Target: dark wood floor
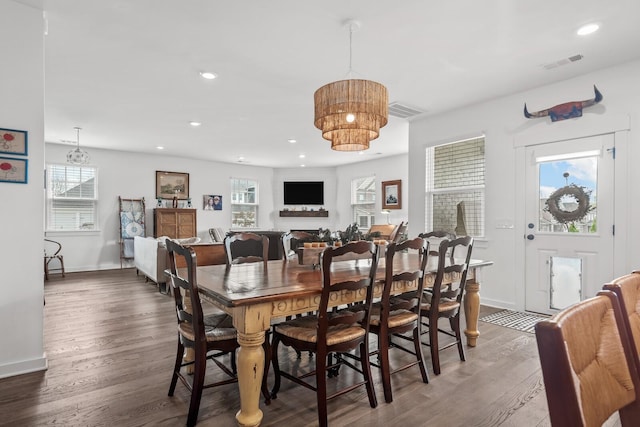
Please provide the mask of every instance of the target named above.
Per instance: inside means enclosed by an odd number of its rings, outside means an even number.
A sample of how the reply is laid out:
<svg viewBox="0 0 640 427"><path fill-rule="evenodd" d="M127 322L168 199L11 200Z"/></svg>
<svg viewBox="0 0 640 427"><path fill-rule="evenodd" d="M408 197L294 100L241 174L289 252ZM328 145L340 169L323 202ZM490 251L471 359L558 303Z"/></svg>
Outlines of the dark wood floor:
<svg viewBox="0 0 640 427"><path fill-rule="evenodd" d="M177 340L173 299L157 292L155 285L148 283L132 269L97 272L68 274L65 279L55 276L45 284L45 347L49 365L49 370L0 380L0 425L33 426L37 425L88 426L184 426L190 395L180 383L173 398L167 394ZM442 375L431 375L430 384L421 383L418 367L393 375L394 403L385 404L378 372L373 371L379 404L376 409L370 409L364 388L333 400L329 404L329 421L332 426L362 425L385 426L406 425L429 426L549 426L546 402L534 335L481 322L478 347L467 349L467 362L461 362L454 347L442 352ZM304 426L316 424L315 394L283 380L283 385L278 397L270 406L261 405L266 426ZM237 385L230 385L204 391L198 426L233 426L239 405ZM290 358L290 363L305 365L310 360L307 354L300 359ZM348 381L350 374L343 369L338 381ZM492 308L482 307L482 315ZM427 364L431 367L426 346Z"/></svg>

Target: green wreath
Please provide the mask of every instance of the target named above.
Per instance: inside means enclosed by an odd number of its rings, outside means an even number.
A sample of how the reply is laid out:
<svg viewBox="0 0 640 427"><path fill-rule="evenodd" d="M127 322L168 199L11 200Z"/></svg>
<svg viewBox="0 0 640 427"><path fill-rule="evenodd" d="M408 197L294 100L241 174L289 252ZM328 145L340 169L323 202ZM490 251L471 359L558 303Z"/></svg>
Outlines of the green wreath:
<svg viewBox="0 0 640 427"><path fill-rule="evenodd" d="M547 209L554 218L560 223L565 224L583 219L591 209L590 202L590 192L585 192L583 188L574 184L570 184L557 190L549 196L546 202ZM569 196L574 198L578 204L578 207L572 211L566 211L561 206L561 199L565 196Z"/></svg>

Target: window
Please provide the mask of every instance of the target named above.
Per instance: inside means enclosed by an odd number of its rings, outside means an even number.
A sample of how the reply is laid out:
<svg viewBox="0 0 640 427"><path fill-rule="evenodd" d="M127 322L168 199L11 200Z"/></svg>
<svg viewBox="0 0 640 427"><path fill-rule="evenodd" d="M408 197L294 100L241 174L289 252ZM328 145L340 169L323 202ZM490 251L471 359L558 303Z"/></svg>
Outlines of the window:
<svg viewBox="0 0 640 427"><path fill-rule="evenodd" d="M231 200L232 222L232 228L258 228L257 220L258 214L258 185L256 181L245 179L241 179L231 178Z"/></svg>
<svg viewBox="0 0 640 427"><path fill-rule="evenodd" d="M427 148L426 155L425 231L440 230L453 232L457 235L484 236L485 159L484 152L484 136L439 146Z"/></svg>
<svg viewBox="0 0 640 427"><path fill-rule="evenodd" d="M97 204L98 200L97 183L97 169L93 167L49 164L47 168L47 231L64 231L97 230Z"/></svg>
<svg viewBox="0 0 640 427"><path fill-rule="evenodd" d="M351 196L352 214L353 222L357 223L359 228L369 229L368 228L375 223L375 205L376 199L375 176L371 177L368 177L353 179L351 185Z"/></svg>

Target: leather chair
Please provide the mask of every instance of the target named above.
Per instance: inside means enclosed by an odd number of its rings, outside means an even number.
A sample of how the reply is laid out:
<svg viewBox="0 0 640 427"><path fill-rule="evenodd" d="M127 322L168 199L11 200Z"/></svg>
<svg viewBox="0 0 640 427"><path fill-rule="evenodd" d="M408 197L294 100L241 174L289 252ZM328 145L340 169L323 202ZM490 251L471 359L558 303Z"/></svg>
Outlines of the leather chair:
<svg viewBox="0 0 640 427"><path fill-rule="evenodd" d="M371 408L378 406L370 369L368 340L370 311L373 295L373 285L378 262L377 246L370 242L361 241L350 243L338 248L329 247L323 252L322 263L323 286L317 315L305 316L275 325L272 347L275 382L271 397L276 400L282 377L316 392L319 426L327 426L327 401L365 384ZM358 348L363 381L345 387L327 396L327 372L337 367L327 362L329 354L349 352ZM299 351L309 351L315 353L315 369L310 372L299 375L281 371L278 360L278 348L280 343ZM362 311L348 310L335 311L328 308L330 294L347 290L353 292L366 291L366 301L362 307ZM345 255L367 256L372 262L368 264L360 262L358 270L350 268L332 270L332 266L345 262L350 263L354 261L339 261L335 258ZM304 378L315 376L315 385L307 383ZM341 360L347 366L354 366Z"/></svg>
<svg viewBox="0 0 640 427"><path fill-rule="evenodd" d="M551 424L556 427L575 426L600 426L614 413L618 411L622 427L637 426L640 421L640 381L633 357L633 349L624 324L624 316L617 297L612 291L600 291L597 296L577 303L562 311L549 320L544 320L536 324L535 329Z"/></svg>
<svg viewBox="0 0 640 427"><path fill-rule="evenodd" d="M424 325L429 330L421 333L429 335L429 343L424 343L430 347L433 370L437 376L441 373L439 357L439 351L457 345L461 362L465 360L464 346L461 335L460 322L463 295L465 288L468 268L473 246L473 238L468 236L452 240L445 239L440 242L438 253L438 266L433 285L428 292L423 292L420 313ZM455 339L455 340L443 346L439 346L439 332ZM443 329L438 324L440 318L448 318L451 331ZM443 285L443 278L454 275L457 281L447 285Z"/></svg>

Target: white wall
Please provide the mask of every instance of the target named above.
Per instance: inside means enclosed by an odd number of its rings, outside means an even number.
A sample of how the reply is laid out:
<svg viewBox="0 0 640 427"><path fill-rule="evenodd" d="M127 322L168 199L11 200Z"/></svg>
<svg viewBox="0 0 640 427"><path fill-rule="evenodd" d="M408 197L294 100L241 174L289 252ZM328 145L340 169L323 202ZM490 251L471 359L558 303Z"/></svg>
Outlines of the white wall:
<svg viewBox="0 0 640 427"><path fill-rule="evenodd" d="M550 135L564 136L579 133L581 128L606 128L608 123L627 120L632 124L628 137L628 150L617 152L616 168L622 168L640 155L640 139L636 130L640 111L640 85L637 77L640 73L640 60L603 70L562 82L416 121L410 123L409 140L409 154L410 194L422 194L424 186L422 179L425 168L425 148L480 133L486 134L486 242L480 242L484 247L474 247L474 258L494 260L495 264L483 272L482 303L517 309L524 309L524 278L523 274L524 256L524 205L520 203L524 180L516 166L516 152L514 141L524 137L532 141L538 137L547 141ZM640 182L640 168L630 167L628 175L616 180L616 260L616 276L640 267L640 247L633 238L640 233L640 222L634 219L640 217L640 204L635 186L626 184ZM605 97L601 103L584 110L584 117L553 123L547 118L527 119L522 115L525 101L531 112L566 102L592 98L594 83ZM417 234L424 226L424 200L420 197L409 198L410 235ZM498 228L498 224L506 221L514 225L513 229ZM628 243L619 244L626 240L629 235Z"/></svg>
<svg viewBox="0 0 640 427"><path fill-rule="evenodd" d="M147 236L153 236L153 210L156 205L155 192L156 184L155 179L156 171L167 171L189 173L189 191L193 206L197 211L197 222L198 236L205 241L210 241L208 229L212 227L221 227L227 231L231 225L230 194L230 178L248 178L257 180L259 184L259 206L258 229L268 230L273 228L273 170L269 168L202 161L173 157L87 148L91 158L90 164L98 168L99 219L99 232L47 232L47 236L63 244L66 271L81 271L120 268L118 196L125 198L145 198ZM73 146L46 143L46 163L65 163L67 153ZM205 194L223 195L223 211L204 211L202 199ZM85 128L83 140L90 140L90 129ZM133 265L130 261L125 267Z"/></svg>
<svg viewBox="0 0 640 427"><path fill-rule="evenodd" d="M391 210L388 221L395 224L408 220L409 176L407 165L408 158L407 154L403 154L369 161L336 167L337 185L336 200L338 229L343 230L353 221L351 207L351 183L353 179L375 175L376 183L376 214L375 221L378 225L387 223L387 217L381 213L382 209L382 196L381 183L385 181L402 180L402 209Z"/></svg>
<svg viewBox="0 0 640 427"><path fill-rule="evenodd" d="M3 65L0 69L0 127L28 131L28 184L0 183L3 207L0 211L2 242L0 246L0 266L2 271L0 312L0 377L46 369L46 360L43 344L43 251L42 228L43 218L44 112L43 25L42 12L11 1L2 1L0 5L0 44L3 57Z"/></svg>

